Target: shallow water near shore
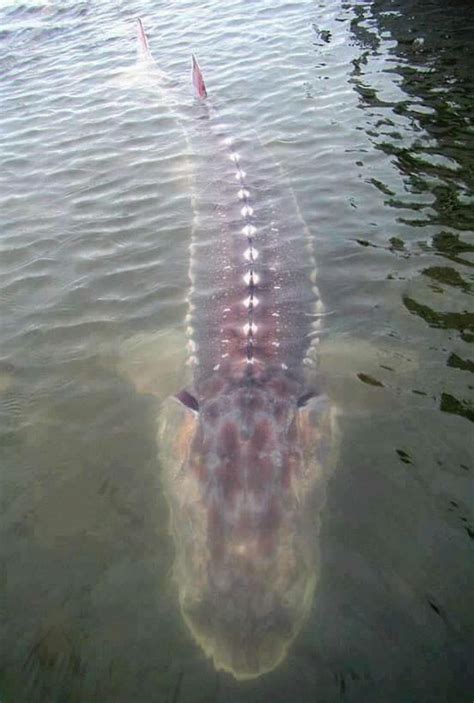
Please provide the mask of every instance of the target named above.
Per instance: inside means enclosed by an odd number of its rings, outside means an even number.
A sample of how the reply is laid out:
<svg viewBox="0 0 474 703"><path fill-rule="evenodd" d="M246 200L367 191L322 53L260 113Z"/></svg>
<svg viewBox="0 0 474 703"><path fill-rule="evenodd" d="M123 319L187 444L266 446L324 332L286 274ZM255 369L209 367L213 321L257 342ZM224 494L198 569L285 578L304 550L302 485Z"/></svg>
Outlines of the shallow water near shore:
<svg viewBox="0 0 474 703"><path fill-rule="evenodd" d="M7 578L3 585L1 702L131 703L137 701L245 703L303 701L471 702L474 680L470 659L474 627L473 397L474 133L474 18L470 2L308 2L178 2L166 4L127 2L7 2L0 3L0 319L0 554ZM171 573L174 555L156 445L157 399L145 389L169 391L175 382L172 351L158 371L154 367L154 350L171 340L178 352L187 309L189 249L193 216L190 179L192 157L184 128L194 105L188 85L190 52L198 55L209 91L228 123L252 129L286 174L314 243L318 284L325 307L320 370L341 413L339 458L328 487L319 536L320 568L313 607L302 630L277 670L243 683L215 669L190 636L181 617ZM134 17L142 16L158 67L176 80L178 105L161 91L151 74L136 69Z"/></svg>

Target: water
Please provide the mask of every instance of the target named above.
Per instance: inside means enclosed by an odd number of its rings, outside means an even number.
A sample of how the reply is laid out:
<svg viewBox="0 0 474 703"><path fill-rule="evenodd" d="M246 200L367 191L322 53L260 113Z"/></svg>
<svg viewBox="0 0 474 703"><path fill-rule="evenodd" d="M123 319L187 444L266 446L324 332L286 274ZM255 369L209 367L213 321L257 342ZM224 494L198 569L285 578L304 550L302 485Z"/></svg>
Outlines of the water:
<svg viewBox="0 0 474 703"><path fill-rule="evenodd" d="M3 702L260 701L471 701L474 688L470 657L473 639L472 385L473 171L474 20L470 3L414 2L234 2L143 4L128 3L1 3L1 55L0 292L1 314L1 556L6 575L3 590L1 698ZM179 336L185 317L192 208L189 183L189 149L180 122L159 91L128 69L135 64L133 17L143 17L158 65L186 86L191 50L200 58L209 90L226 114L253 128L287 174L315 243L319 287L327 308L321 367L342 413L339 461L329 486L320 535L321 571L311 615L284 662L272 673L242 684L216 671L193 642L179 614L171 573L173 554L155 444L157 401L153 395L139 394L122 371L137 339L151 339L142 384L172 385L173 363L159 374L153 367L153 350L169 333Z"/></svg>

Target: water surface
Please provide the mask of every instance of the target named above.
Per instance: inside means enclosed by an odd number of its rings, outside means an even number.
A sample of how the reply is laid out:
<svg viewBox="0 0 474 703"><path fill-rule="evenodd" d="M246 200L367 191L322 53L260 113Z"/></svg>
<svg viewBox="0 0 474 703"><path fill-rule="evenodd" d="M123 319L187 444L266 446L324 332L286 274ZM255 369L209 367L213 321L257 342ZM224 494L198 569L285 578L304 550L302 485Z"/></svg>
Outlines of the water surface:
<svg viewBox="0 0 474 703"><path fill-rule="evenodd" d="M471 701L474 684L469 658L473 643L473 354L474 21L470 2L341 2L213 0L207 3L66 2L3 2L0 9L1 104L0 243L1 349L0 353L1 557L6 576L3 589L1 703L176 701L183 702L332 701ZM313 610L303 630L277 671L241 684L215 670L190 637L179 613L171 573L173 553L155 443L157 403L152 395L140 394L119 369L131 339L182 331L186 308L192 206L189 179L189 145L172 105L128 69L135 64L133 17L143 17L158 65L186 86L191 50L199 56L210 91L227 117L252 127L286 173L314 241L320 290L327 310L320 365L342 414L340 458L329 487L320 535L321 569Z"/></svg>

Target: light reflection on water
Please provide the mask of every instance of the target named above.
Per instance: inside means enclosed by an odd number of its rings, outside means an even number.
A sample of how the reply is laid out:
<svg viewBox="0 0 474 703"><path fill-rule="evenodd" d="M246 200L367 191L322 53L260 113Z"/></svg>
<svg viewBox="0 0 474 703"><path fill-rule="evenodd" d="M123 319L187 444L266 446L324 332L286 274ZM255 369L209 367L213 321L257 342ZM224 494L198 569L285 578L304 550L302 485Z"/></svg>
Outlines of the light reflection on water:
<svg viewBox="0 0 474 703"><path fill-rule="evenodd" d="M3 636L2 701L170 701L349 700L468 700L473 681L467 665L473 630L471 543L474 521L468 488L472 470L472 342L473 28L469 3L458 2L454 12L438 1L389 3L229 2L199 4L181 1L165 7L127 3L1 3L2 129L0 299L2 320L0 382L2 533L2 559L7 566ZM156 459L154 398L140 395L117 372L117 360L130 337L180 329L186 312L188 249L192 214L186 140L171 110L148 85L123 85L123 75L136 60L132 17L143 16L158 65L186 85L190 49L198 55L224 115L251 125L286 171L315 242L319 285L328 310L322 365L338 404L343 408L341 453L321 524L321 576L311 616L284 663L273 673L242 686L215 671L190 639L178 613L170 573L173 555Z"/></svg>

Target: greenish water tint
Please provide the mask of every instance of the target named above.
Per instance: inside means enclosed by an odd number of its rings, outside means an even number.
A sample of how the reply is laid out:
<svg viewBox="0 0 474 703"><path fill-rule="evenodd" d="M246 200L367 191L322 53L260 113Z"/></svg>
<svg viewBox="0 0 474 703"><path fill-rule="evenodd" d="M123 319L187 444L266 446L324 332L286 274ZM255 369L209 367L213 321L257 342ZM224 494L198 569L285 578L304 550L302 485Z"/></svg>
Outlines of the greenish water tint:
<svg viewBox="0 0 474 703"><path fill-rule="evenodd" d="M53 0L47 3L6 0L0 5L0 319L0 556L3 566L0 693L1 703L129 703L137 701L245 703L302 701L471 702L473 689L474 593L473 432L474 97L474 18L471 2L365 0L356 3L295 1L138 3ZM193 212L189 176L189 147L173 106L165 102L154 84L130 70L135 64L133 17L142 15L158 65L186 87L191 50L200 58L208 88L226 118L252 127L286 173L315 244L318 283L327 311L321 348L321 370L341 411L341 449L320 524L321 571L310 617L279 668L257 680L240 683L215 670L190 637L181 618L171 577L173 554L155 439L158 404L154 396L139 392L120 371L131 365L140 372L143 391L150 382L168 390L174 370L153 368L153 354L124 359L138 338L160 345L168 332L182 333L187 308L189 245ZM184 97L183 115L192 112L192 99Z"/></svg>

